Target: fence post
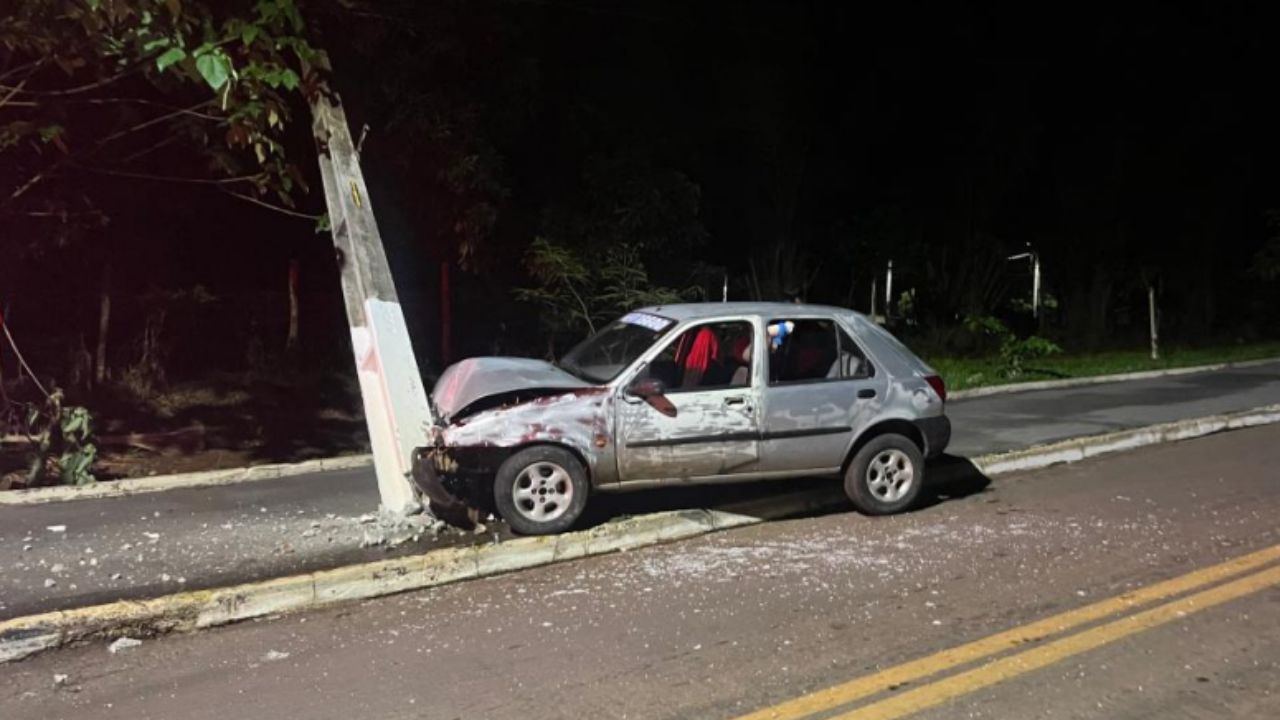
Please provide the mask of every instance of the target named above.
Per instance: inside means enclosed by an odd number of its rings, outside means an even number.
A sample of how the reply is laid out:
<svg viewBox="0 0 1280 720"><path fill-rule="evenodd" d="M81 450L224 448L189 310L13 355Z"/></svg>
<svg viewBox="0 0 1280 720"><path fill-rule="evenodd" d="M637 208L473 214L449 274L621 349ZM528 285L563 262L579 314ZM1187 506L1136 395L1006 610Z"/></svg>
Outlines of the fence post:
<svg viewBox="0 0 1280 720"><path fill-rule="evenodd" d="M1152 361L1159 360L1157 313L1155 291L1154 285L1148 285L1149 315L1150 339L1150 356Z"/></svg>

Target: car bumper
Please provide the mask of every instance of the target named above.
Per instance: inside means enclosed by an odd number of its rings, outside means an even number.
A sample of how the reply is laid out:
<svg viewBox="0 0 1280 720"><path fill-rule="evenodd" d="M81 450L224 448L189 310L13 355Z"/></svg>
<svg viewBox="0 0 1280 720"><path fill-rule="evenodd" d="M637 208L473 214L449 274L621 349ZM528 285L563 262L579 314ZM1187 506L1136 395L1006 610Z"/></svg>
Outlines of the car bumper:
<svg viewBox="0 0 1280 720"><path fill-rule="evenodd" d="M951 437L951 424L949 418L944 415L920 419L914 422L924 441L924 455L930 458L935 457L943 453L948 445Z"/></svg>

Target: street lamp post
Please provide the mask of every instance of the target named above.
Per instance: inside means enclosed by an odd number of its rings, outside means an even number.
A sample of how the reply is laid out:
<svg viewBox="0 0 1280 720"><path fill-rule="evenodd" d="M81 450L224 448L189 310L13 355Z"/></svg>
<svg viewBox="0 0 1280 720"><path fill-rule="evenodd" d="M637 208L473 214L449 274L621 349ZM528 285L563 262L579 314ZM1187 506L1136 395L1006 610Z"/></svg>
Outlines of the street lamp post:
<svg viewBox="0 0 1280 720"><path fill-rule="evenodd" d="M1039 256L1034 250L1006 257L1008 261L1024 259L1029 259L1032 269L1032 303L1033 317L1038 318L1039 314L1041 291L1041 269Z"/></svg>
<svg viewBox="0 0 1280 720"><path fill-rule="evenodd" d="M884 314L887 321L891 313L892 292L893 272L893 261L891 258L888 262L886 273L884 304Z"/></svg>

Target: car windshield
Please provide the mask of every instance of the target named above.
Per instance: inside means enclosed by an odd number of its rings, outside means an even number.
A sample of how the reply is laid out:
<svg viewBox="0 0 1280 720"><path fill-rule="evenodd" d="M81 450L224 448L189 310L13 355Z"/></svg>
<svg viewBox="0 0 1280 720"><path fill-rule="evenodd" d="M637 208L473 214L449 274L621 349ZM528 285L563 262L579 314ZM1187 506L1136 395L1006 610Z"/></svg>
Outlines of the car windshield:
<svg viewBox="0 0 1280 720"><path fill-rule="evenodd" d="M564 356L559 365L567 371L584 380L599 384L610 382L649 348L675 324L673 320L648 313L630 313L581 343Z"/></svg>

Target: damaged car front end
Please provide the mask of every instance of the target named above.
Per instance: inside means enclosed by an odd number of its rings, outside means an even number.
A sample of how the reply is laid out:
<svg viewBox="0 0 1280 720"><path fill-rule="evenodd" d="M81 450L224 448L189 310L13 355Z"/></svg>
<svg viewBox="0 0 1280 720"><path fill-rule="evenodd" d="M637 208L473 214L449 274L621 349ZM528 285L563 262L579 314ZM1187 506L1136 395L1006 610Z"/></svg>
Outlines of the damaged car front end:
<svg viewBox="0 0 1280 720"><path fill-rule="evenodd" d="M488 494L489 482L514 453L539 444L570 452L594 485L616 481L616 462L613 452L610 383L674 323L630 314L566 354L560 365L529 358L485 357L465 359L449 367L437 381L431 396L439 423L431 429L429 444L416 450L413 460L413 479L419 490L431 501L432 511L443 520L466 527L478 524L480 511L494 500ZM546 507L545 493L534 502ZM585 501L586 488L578 488Z"/></svg>

